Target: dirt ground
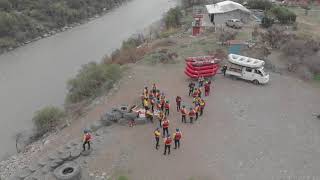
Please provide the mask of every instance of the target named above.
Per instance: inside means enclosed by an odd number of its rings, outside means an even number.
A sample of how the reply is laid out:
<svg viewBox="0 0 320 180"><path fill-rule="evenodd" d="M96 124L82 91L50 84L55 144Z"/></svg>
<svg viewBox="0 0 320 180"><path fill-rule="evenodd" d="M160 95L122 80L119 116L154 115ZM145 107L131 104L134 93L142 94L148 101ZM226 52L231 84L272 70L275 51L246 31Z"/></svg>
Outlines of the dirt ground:
<svg viewBox="0 0 320 180"><path fill-rule="evenodd" d="M179 127L183 134L182 144L180 150L173 150L169 157L163 155L163 143L159 150L155 150L153 132L159 123L136 126L132 128L125 126L114 125L108 129L102 144L93 142L93 146L96 150L94 155L87 160L90 171L98 174L104 172L115 177L119 175L125 175L131 180L192 180L236 179L257 180L283 179L290 177L311 177L320 179L320 173L318 169L320 162L319 152L320 146L320 122L314 117L314 113L319 113L320 98L319 93L319 85L305 82L294 78L277 74L271 74L271 82L267 85L259 86L240 80L235 80L225 77L219 74L214 78L212 94L206 98L207 104L204 115L194 124L182 124L180 120L180 114L175 111L174 99L176 95L181 95L185 105L191 105L191 99L187 95L187 79L183 72L183 64L157 65L152 66L142 63L131 66L120 84L119 89L94 108L85 116L63 131L57 141L52 141L49 145L60 144L74 138L79 138L81 131L89 122L99 119L100 115L112 107L121 104L129 104L136 101L145 85L151 86L154 82L158 84L159 88L164 91L171 101L172 107L169 119L171 121L170 132Z"/></svg>

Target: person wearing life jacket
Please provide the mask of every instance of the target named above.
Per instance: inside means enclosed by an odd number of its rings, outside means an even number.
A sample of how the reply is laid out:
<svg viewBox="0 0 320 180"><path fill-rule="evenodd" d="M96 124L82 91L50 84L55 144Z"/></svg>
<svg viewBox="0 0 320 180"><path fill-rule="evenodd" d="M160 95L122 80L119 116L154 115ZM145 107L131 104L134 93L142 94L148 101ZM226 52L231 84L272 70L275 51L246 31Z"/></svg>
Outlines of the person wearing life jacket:
<svg viewBox="0 0 320 180"><path fill-rule="evenodd" d="M195 88L193 92L192 97L195 98L199 96L199 93L198 88Z"/></svg>
<svg viewBox="0 0 320 180"><path fill-rule="evenodd" d="M164 117L163 121L162 121L163 135L164 138L166 133L168 136L169 132L169 129L168 131L169 127L169 119L168 121L167 117Z"/></svg>
<svg viewBox="0 0 320 180"><path fill-rule="evenodd" d="M148 87L146 85L143 91L143 92L146 98L147 96L148 98L148 92L149 94Z"/></svg>
<svg viewBox="0 0 320 180"><path fill-rule="evenodd" d="M195 109L194 107L196 117L195 120L197 120L200 112L200 105L201 104L197 103L195 105Z"/></svg>
<svg viewBox="0 0 320 180"><path fill-rule="evenodd" d="M165 100L166 98L164 93L161 93L160 100Z"/></svg>
<svg viewBox="0 0 320 180"><path fill-rule="evenodd" d="M145 113L145 117L151 121L153 124L153 114L150 110L146 110Z"/></svg>
<svg viewBox="0 0 320 180"><path fill-rule="evenodd" d="M194 90L195 84L194 82L190 82L188 86L189 88L189 96L191 96Z"/></svg>
<svg viewBox="0 0 320 180"><path fill-rule="evenodd" d="M164 111L165 103L165 99L160 98L162 99L160 99L161 110Z"/></svg>
<svg viewBox="0 0 320 180"><path fill-rule="evenodd" d="M181 118L182 122L182 123L186 123L186 120L187 110L185 106L186 105L183 105L181 110L179 111L181 111L182 119Z"/></svg>
<svg viewBox="0 0 320 180"><path fill-rule="evenodd" d="M163 112L164 111L160 111L158 117L159 122L159 126L162 127L162 121L164 120L165 116Z"/></svg>
<svg viewBox="0 0 320 180"><path fill-rule="evenodd" d="M199 87L202 87L203 86L204 78L203 76L202 76L198 78L198 83Z"/></svg>
<svg viewBox="0 0 320 180"><path fill-rule="evenodd" d="M207 84L206 82L204 86L205 92L205 96L209 96L210 92L210 85L207 81Z"/></svg>
<svg viewBox="0 0 320 180"><path fill-rule="evenodd" d="M170 135L171 134L167 134L166 138L164 138L164 142L165 146L164 151L164 155L166 155L167 154L167 150L168 150L168 156L170 154L170 150L172 142L172 139Z"/></svg>
<svg viewBox="0 0 320 180"><path fill-rule="evenodd" d="M155 82L152 87L152 93L155 95L157 91L157 88Z"/></svg>
<svg viewBox="0 0 320 180"><path fill-rule="evenodd" d="M86 144L88 144L88 150L90 150L90 143L92 138L91 135L88 130L84 130L83 141L83 151L87 150L86 149Z"/></svg>
<svg viewBox="0 0 320 180"><path fill-rule="evenodd" d="M176 100L177 112L179 112L181 108L181 103L182 99L179 95L178 97L177 95Z"/></svg>
<svg viewBox="0 0 320 180"><path fill-rule="evenodd" d="M200 116L202 116L204 111L205 104L206 104L204 100L202 98L200 101Z"/></svg>
<svg viewBox="0 0 320 180"><path fill-rule="evenodd" d="M160 100L157 100L156 105L157 110L160 111L161 111L161 105Z"/></svg>
<svg viewBox="0 0 320 180"><path fill-rule="evenodd" d="M170 111L170 107L169 100L167 100L164 105L165 111L165 115L168 116L169 116Z"/></svg>
<svg viewBox="0 0 320 180"><path fill-rule="evenodd" d="M149 95L148 99L149 97L149 100L153 99L154 97L153 93L150 91Z"/></svg>
<svg viewBox="0 0 320 180"><path fill-rule="evenodd" d="M149 103L147 97L146 99L145 97L144 102L143 104L145 105L143 105L146 111L149 109Z"/></svg>
<svg viewBox="0 0 320 180"><path fill-rule="evenodd" d="M193 120L196 114L195 110L192 108L191 107L189 113L190 123L193 123Z"/></svg>
<svg viewBox="0 0 320 180"><path fill-rule="evenodd" d="M201 87L200 87L197 89L198 93L197 92L198 97L200 97L201 99L202 94Z"/></svg>
<svg viewBox="0 0 320 180"><path fill-rule="evenodd" d="M158 88L156 92L156 97L159 102L160 99L160 95L161 97L160 90Z"/></svg>
<svg viewBox="0 0 320 180"><path fill-rule="evenodd" d="M154 112L155 100L154 96L153 98L150 99L151 111Z"/></svg>
<svg viewBox="0 0 320 180"><path fill-rule="evenodd" d="M154 131L155 140L156 142L156 146L155 146L158 151L160 137L161 135L159 128L155 128L157 129Z"/></svg>
<svg viewBox="0 0 320 180"><path fill-rule="evenodd" d="M174 149L180 148L180 139L182 138L182 134L180 130L177 128L176 131L173 136L174 141L175 145L175 148Z"/></svg>

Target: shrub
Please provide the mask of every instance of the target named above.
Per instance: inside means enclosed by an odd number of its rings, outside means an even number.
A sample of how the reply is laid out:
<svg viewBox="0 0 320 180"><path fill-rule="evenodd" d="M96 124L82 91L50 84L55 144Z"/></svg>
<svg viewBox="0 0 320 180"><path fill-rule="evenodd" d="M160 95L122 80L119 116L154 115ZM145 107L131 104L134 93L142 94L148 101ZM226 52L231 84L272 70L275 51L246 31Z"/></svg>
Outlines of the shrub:
<svg viewBox="0 0 320 180"><path fill-rule="evenodd" d="M274 22L275 21L271 18L265 16L265 17L262 18L261 22L261 26L264 28L268 28L272 26Z"/></svg>
<svg viewBox="0 0 320 180"><path fill-rule="evenodd" d="M127 40L122 42L122 47L120 48L125 49L135 48L144 43L144 39L145 40L143 35L142 34L138 34L138 35L135 36L137 37L132 37Z"/></svg>
<svg viewBox="0 0 320 180"><path fill-rule="evenodd" d="M288 8L277 6L275 7L273 7L270 11L276 18L281 24L290 24L295 22L296 20L296 14L288 9Z"/></svg>
<svg viewBox="0 0 320 180"><path fill-rule="evenodd" d="M251 9L269 10L273 6L271 1L267 0L250 0L247 2L247 6Z"/></svg>
<svg viewBox="0 0 320 180"><path fill-rule="evenodd" d="M226 30L228 31L224 31L220 32L219 37L219 41L223 43L227 42L227 41L235 39L235 36L236 38L238 32L236 31L230 30Z"/></svg>
<svg viewBox="0 0 320 180"><path fill-rule="evenodd" d="M32 119L36 129L36 134L40 136L46 133L47 132L51 131L55 128L56 128L59 123L65 116L65 115L64 111L59 108L52 106L48 106L36 112L33 118L34 119Z"/></svg>
<svg viewBox="0 0 320 180"><path fill-rule="evenodd" d="M164 18L164 22L167 29L180 27L181 25L181 19L183 15L182 16L181 9L178 7L174 7L176 8L171 8L167 13Z"/></svg>
<svg viewBox="0 0 320 180"><path fill-rule="evenodd" d="M66 99L66 103L75 103L89 98L96 97L101 90L102 86L106 88L103 90L109 90L113 85L121 76L121 70L119 65L113 64L98 64L93 62L83 66L79 72L76 77L68 81L68 93Z"/></svg>

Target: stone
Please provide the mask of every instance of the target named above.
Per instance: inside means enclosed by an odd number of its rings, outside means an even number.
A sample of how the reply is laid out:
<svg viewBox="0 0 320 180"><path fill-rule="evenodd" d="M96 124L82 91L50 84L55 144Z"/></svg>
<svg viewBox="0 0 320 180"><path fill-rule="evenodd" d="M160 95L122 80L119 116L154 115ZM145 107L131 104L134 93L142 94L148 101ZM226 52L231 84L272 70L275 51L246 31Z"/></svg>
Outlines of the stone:
<svg viewBox="0 0 320 180"><path fill-rule="evenodd" d="M37 170L41 168L41 166L37 163L34 162L30 164L29 167L28 167L31 172L35 172Z"/></svg>
<svg viewBox="0 0 320 180"><path fill-rule="evenodd" d="M53 160L58 158L58 157L57 153L52 153L48 155L49 160Z"/></svg>
<svg viewBox="0 0 320 180"><path fill-rule="evenodd" d="M16 176L19 178L23 179L31 175L33 173L27 168L25 168L17 172Z"/></svg>
<svg viewBox="0 0 320 180"><path fill-rule="evenodd" d="M42 166L46 166L44 165L48 164L49 161L48 158L45 157L45 158L40 159L38 162L39 165Z"/></svg>

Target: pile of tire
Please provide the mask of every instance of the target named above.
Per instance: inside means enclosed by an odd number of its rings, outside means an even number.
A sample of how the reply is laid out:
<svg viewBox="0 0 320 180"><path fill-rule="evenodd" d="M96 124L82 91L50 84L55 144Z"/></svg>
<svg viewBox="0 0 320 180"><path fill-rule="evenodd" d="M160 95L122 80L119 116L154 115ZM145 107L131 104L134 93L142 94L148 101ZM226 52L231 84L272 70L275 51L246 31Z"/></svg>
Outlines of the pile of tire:
<svg viewBox="0 0 320 180"><path fill-rule="evenodd" d="M105 113L101 118L101 120L103 123L104 124L110 124L110 122L115 123L120 123L118 124L124 125L128 123L128 121L136 119L138 117L138 113L133 112L129 112L130 110L130 109L128 105L121 105L121 106L114 108L112 108L110 112Z"/></svg>

